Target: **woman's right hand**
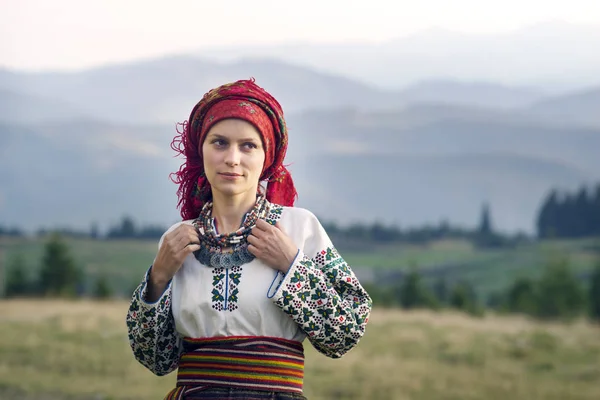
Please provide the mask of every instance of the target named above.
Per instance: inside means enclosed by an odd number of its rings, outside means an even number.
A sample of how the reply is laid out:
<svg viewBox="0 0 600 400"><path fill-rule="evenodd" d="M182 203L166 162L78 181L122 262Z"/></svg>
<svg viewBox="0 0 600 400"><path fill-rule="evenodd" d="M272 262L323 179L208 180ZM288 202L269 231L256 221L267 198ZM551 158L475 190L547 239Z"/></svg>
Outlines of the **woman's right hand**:
<svg viewBox="0 0 600 400"><path fill-rule="evenodd" d="M185 259L191 253L200 249L200 245L199 234L193 226L188 224L182 224L172 231L165 235L154 262L151 271L147 299L152 302L157 300L162 294L168 283L182 266Z"/></svg>

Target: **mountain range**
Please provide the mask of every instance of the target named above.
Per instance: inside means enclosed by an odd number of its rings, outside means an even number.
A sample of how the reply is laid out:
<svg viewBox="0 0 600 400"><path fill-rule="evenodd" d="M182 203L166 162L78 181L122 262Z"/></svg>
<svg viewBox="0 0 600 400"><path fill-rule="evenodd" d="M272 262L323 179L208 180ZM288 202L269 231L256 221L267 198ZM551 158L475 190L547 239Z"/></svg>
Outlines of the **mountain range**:
<svg viewBox="0 0 600 400"><path fill-rule="evenodd" d="M550 20L506 32L485 34L466 33L438 28L432 28L406 36L384 41L368 43L347 42L322 44L301 42L290 44L251 46L236 46L200 49L196 52L198 56L229 62L241 58L271 58L357 80L382 88L404 88L418 82L441 79L465 82L492 82L512 87L543 88L553 93L600 85L598 73L600 69L600 25L576 24L558 20Z"/></svg>
<svg viewBox="0 0 600 400"><path fill-rule="evenodd" d="M287 158L300 194L298 205L311 209L323 219L344 224L377 220L405 227L444 221L474 227L483 203L490 203L494 225L500 230L532 232L539 204L551 188L570 189L600 181L600 86L559 93L529 86L513 86L491 82L466 82L456 79L433 79L398 89L380 86L319 70L270 59L219 61L183 55L119 65L105 66L78 72L44 72L0 71L0 225L16 225L31 229L54 226L88 227L95 221L105 228L127 214L144 223L168 224L177 220L175 185L167 178L180 164L169 147L177 122L181 122L206 90L227 81L253 76L284 104L290 135L290 147Z"/></svg>

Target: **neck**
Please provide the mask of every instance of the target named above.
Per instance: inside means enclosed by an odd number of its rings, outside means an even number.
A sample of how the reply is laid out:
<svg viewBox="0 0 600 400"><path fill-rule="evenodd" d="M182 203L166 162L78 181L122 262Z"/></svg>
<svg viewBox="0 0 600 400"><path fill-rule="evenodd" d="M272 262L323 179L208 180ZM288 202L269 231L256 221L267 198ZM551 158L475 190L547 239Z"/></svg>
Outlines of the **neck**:
<svg viewBox="0 0 600 400"><path fill-rule="evenodd" d="M212 217L216 219L217 229L220 234L227 234L236 231L241 225L244 215L252 209L256 202L256 191L233 196L226 196L219 192L213 191L212 195L213 197Z"/></svg>

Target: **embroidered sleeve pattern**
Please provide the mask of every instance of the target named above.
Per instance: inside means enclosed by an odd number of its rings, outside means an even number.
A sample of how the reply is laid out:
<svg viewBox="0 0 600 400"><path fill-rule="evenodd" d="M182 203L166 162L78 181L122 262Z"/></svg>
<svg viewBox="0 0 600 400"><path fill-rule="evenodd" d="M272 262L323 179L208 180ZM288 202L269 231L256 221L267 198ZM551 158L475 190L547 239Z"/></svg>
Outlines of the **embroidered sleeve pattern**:
<svg viewBox="0 0 600 400"><path fill-rule="evenodd" d="M144 300L147 278L143 281L134 292L126 319L129 341L135 358L143 365L156 375L161 376L168 374L177 368L181 349L181 339L175 329L175 324L171 308L171 289L170 285L156 303L148 303Z"/></svg>
<svg viewBox="0 0 600 400"><path fill-rule="evenodd" d="M281 283L273 299L278 306L298 323L316 349L330 358L339 358L356 346L364 334L372 306L372 301L368 294L360 284L354 273L333 247L328 247L312 259L303 254L297 258Z"/></svg>

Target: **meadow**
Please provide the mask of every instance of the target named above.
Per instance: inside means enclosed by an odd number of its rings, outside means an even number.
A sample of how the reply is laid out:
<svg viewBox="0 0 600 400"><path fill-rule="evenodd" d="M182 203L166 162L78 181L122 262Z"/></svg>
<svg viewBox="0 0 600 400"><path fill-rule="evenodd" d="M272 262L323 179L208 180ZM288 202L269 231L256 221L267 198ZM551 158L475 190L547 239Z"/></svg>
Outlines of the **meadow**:
<svg viewBox="0 0 600 400"><path fill-rule="evenodd" d="M519 316L495 316L491 314L478 318L450 312L388 310L375 307L366 334L357 347L340 360L327 359L305 344L306 362L305 393L310 400L340 399L457 400L479 399L544 400L579 400L600 398L600 328L582 320L567 324L534 322ZM134 360L127 341L124 318L128 305L126 301L3 300L0 306L0 398L10 400L132 400L160 399L174 386L175 374L157 378Z"/></svg>
<svg viewBox="0 0 600 400"><path fill-rule="evenodd" d="M598 239L582 239L578 240L559 240L524 243L513 248L479 249L466 240L441 240L421 245L414 245L403 243L380 244L368 243L361 246L334 240L344 257L361 277L385 281L387 274L417 266L424 274L427 281L428 271L431 277L437 276L432 271L442 272L447 278L469 280L483 300L492 292L506 289L518 277L538 277L549 260L564 257L568 259L573 273L582 274L591 269L600 254ZM105 276L116 295L128 297L152 262L157 250L157 240L98 240L66 238L71 253L78 265L83 268L90 288L97 276ZM2 238L0 248L4 250L4 260L6 266L18 255L22 255L30 277L34 277L42 259L44 248L44 238Z"/></svg>

